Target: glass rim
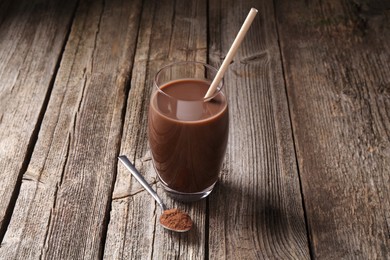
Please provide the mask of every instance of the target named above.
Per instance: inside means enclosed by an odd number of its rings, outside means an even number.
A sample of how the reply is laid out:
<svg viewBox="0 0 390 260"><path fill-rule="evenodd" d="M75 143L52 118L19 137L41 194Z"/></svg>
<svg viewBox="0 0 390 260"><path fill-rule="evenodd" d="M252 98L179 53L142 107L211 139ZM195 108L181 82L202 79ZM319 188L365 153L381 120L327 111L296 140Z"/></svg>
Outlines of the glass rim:
<svg viewBox="0 0 390 260"><path fill-rule="evenodd" d="M166 65L159 69L155 75L153 80L153 84L159 93L161 93L168 97L177 100L181 100L177 98L170 95L165 92L158 86L157 82L162 71L170 67L171 67L182 64L186 64L201 65L215 72L215 75L218 71L218 69L209 64L203 62L195 61L176 61L178 62L173 62ZM201 102L199 101L205 102L211 100L221 92L224 86L224 79L222 78L220 83L216 90L212 96L208 98L204 98L197 100L187 101L190 102ZM184 79L197 79L195 78L181 78ZM163 85L171 81L168 81L161 85ZM176 79L174 80L180 80L180 78Z"/></svg>

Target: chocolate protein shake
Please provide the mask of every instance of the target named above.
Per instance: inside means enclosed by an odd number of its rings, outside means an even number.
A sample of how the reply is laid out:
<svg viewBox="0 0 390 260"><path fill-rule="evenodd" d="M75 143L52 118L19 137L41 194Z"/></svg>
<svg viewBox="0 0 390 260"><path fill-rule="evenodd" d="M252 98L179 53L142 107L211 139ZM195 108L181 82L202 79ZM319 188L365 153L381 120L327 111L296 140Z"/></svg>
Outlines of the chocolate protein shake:
<svg viewBox="0 0 390 260"><path fill-rule="evenodd" d="M227 101L225 96L221 91L209 101L205 102L203 98L209 88L210 82L206 80L190 79L172 80L162 85L152 94L149 108L148 129L148 136L154 165L160 179L167 190L182 193L197 193L212 189L217 180L224 157L228 138L228 126L229 122Z"/></svg>

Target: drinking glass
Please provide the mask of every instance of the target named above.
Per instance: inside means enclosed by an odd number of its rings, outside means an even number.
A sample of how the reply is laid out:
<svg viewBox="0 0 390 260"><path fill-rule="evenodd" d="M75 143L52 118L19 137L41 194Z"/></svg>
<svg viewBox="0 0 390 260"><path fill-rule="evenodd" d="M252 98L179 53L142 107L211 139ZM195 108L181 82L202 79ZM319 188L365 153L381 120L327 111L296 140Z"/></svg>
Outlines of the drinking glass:
<svg viewBox="0 0 390 260"><path fill-rule="evenodd" d="M153 89L150 101L148 119L148 138L154 166L158 177L167 193L176 199L183 201L193 201L201 199L209 195L217 182L227 147L229 123L228 105L226 96L223 91L223 80L212 97L206 100L204 96L217 72L216 68L202 62L185 61L187 62L175 62L160 69L155 76L153 83Z"/></svg>

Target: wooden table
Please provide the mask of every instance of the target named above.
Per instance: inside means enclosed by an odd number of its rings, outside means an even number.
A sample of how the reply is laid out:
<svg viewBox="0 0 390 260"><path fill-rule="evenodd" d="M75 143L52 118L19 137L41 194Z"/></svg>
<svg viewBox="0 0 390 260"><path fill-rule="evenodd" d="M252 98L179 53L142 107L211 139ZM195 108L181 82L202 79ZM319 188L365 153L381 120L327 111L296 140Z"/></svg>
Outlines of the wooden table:
<svg viewBox="0 0 390 260"><path fill-rule="evenodd" d="M173 1L168 0L92 1L2 0L0 7L0 259L301 259L390 259L390 1L302 1L237 1L233 0ZM160 67L173 61L196 60L219 66L251 6L258 8L259 13L225 76L226 91L229 97L231 120L228 150L219 183L209 198L192 204L183 204L172 200L163 192L153 169L146 133L147 111L153 76ZM189 212L196 225L188 234L175 234L157 225L161 210L151 197L129 174L116 158L125 153L170 207L178 207Z"/></svg>

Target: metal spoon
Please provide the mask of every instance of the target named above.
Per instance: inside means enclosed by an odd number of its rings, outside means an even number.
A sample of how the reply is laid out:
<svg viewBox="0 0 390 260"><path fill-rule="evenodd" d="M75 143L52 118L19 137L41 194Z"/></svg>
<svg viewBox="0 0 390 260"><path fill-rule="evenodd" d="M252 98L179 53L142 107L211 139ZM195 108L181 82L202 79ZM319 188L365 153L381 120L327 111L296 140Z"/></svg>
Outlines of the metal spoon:
<svg viewBox="0 0 390 260"><path fill-rule="evenodd" d="M190 230L192 226L192 221L189 215L179 210L169 210L165 205L161 199L148 183L134 166L125 155L118 156L118 158L130 172L139 182L153 197L159 205L163 211L163 213L160 217L160 225L169 230L177 232L185 232ZM182 217L189 221L191 225L187 225L183 228L177 227L174 222L177 218L171 220L169 224L162 224L161 220L169 218L173 216L172 214L183 214L179 216Z"/></svg>

